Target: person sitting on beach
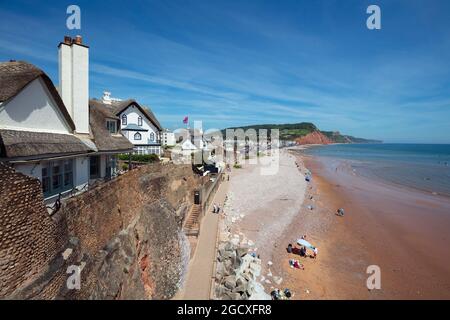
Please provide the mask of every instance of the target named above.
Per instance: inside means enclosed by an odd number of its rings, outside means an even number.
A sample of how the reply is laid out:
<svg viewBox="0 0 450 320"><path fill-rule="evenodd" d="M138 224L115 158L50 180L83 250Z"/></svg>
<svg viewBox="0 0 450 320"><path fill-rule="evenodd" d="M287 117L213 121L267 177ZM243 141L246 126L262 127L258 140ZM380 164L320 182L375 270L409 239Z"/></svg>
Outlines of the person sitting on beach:
<svg viewBox="0 0 450 320"><path fill-rule="evenodd" d="M288 244L287 248L287 252L290 253L292 253L293 252L293 248L292 244Z"/></svg>
<svg viewBox="0 0 450 320"><path fill-rule="evenodd" d="M293 267L299 269L304 270L304 265L302 264L297 260L293 261Z"/></svg>
<svg viewBox="0 0 450 320"><path fill-rule="evenodd" d="M313 254L312 256L315 260L317 258L318 250L318 249L316 246L313 251Z"/></svg>
<svg viewBox="0 0 450 320"><path fill-rule="evenodd" d="M306 251L307 253L306 247L302 246L300 250L300 256L305 257L306 255Z"/></svg>

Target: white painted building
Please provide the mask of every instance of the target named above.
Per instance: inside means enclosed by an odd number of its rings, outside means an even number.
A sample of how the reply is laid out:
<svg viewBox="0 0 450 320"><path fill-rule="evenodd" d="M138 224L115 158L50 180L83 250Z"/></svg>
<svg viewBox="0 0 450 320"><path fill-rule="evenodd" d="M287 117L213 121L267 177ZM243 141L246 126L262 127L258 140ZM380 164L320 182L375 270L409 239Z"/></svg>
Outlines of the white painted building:
<svg viewBox="0 0 450 320"><path fill-rule="evenodd" d="M115 108L115 113L120 120L122 134L134 145L134 152L137 154L155 154L159 156L162 155L161 144L161 138L162 128L159 122L149 107L143 106L133 99L123 100L125 101L113 100L112 101L107 92L106 93L103 99L103 103L107 103L111 100L110 104Z"/></svg>
<svg viewBox="0 0 450 320"><path fill-rule="evenodd" d="M89 103L89 48L82 44L82 38L78 36L74 39L66 37L59 47L59 60L60 94L56 89L49 77L40 69L29 63L12 61L0 63L0 161L8 163L20 172L38 178L41 182L45 198L50 201L59 195L76 192L86 188L93 178L112 177L116 172L115 159L119 153L132 151L132 146L120 133L119 119L115 115L104 110L99 111ZM117 132L111 133L108 129L109 123L116 123ZM95 169L97 174L92 174Z"/></svg>
<svg viewBox="0 0 450 320"><path fill-rule="evenodd" d="M162 136L161 143L163 146L167 146L171 147L176 145L176 142L175 133L167 129L164 129L162 132Z"/></svg>

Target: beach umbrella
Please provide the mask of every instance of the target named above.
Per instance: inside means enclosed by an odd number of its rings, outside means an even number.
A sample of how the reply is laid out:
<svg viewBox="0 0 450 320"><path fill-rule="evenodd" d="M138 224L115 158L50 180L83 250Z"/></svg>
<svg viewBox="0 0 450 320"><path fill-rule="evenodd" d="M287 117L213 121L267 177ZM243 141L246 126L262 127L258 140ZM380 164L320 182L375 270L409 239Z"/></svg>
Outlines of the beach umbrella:
<svg viewBox="0 0 450 320"><path fill-rule="evenodd" d="M304 246L312 250L314 250L315 247L307 241L303 239L298 239L297 242L300 246Z"/></svg>

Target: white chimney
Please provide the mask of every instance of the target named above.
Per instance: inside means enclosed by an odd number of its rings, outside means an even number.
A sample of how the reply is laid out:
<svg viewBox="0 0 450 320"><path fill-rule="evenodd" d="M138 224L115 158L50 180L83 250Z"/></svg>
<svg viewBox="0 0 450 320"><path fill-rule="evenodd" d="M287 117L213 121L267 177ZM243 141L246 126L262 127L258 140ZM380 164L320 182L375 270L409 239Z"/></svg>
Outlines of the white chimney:
<svg viewBox="0 0 450 320"><path fill-rule="evenodd" d="M82 37L77 35L75 39L66 36L63 41L59 46L59 68L60 94L65 105L75 124L75 129L76 133L89 134L89 48L82 44Z"/></svg>

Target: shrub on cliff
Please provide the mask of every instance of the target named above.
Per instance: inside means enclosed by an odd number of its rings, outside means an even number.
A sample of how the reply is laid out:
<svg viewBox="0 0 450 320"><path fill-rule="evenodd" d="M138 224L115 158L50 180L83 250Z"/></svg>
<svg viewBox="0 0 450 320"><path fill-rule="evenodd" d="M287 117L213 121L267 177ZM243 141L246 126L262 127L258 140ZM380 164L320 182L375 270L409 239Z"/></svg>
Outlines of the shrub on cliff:
<svg viewBox="0 0 450 320"><path fill-rule="evenodd" d="M131 158L132 161L141 162L151 163L158 162L160 161L159 156L155 154L143 155L137 154L133 154L132 153ZM119 154L119 159L124 161L128 161L129 159L129 155L127 154L121 154L120 156Z"/></svg>

